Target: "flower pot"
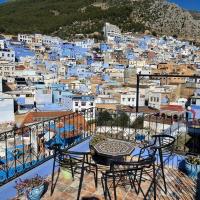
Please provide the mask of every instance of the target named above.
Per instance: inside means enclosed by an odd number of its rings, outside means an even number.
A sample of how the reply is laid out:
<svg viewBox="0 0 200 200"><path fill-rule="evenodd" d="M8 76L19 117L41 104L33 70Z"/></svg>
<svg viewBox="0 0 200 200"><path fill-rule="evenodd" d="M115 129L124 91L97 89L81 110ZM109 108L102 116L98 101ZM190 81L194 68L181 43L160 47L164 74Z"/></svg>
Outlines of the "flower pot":
<svg viewBox="0 0 200 200"><path fill-rule="evenodd" d="M39 186L34 188L33 187L29 193L28 191L28 200L40 200L41 197L44 191L44 184L42 184Z"/></svg>
<svg viewBox="0 0 200 200"><path fill-rule="evenodd" d="M200 165L194 164L191 163L186 160L185 161L185 168L186 172L189 177L194 178L196 179L198 175L200 172Z"/></svg>

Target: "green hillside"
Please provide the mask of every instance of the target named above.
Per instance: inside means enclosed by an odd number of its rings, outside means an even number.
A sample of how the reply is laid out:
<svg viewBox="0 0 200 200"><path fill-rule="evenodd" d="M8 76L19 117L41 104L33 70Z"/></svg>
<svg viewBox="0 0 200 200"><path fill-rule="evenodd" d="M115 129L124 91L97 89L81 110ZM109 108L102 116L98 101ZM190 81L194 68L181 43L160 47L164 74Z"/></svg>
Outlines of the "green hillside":
<svg viewBox="0 0 200 200"><path fill-rule="evenodd" d="M0 32L5 33L17 34L18 33L36 33L51 34L59 36L62 38L67 38L80 33L87 34L97 32L102 32L103 23L108 22L118 25L123 31L142 32L149 30L156 35L157 34L172 35L176 35L186 39L200 41L200 22L197 14L192 14L173 4L171 4L165 0L16 0L0 6Z"/></svg>
<svg viewBox="0 0 200 200"><path fill-rule="evenodd" d="M61 37L65 37L72 34L79 33L91 33L97 31L101 31L105 21L119 25L123 30L128 30L143 31L144 27L142 24L133 22L130 17L132 10L132 6L129 5L128 2L121 4L117 3L113 1L106 2L106 9L96 6L97 2L93 0L25 0L18 0L18 1L5 4L0 6L0 32L10 33L15 34L20 32L25 33L30 33L37 32L49 34L55 32ZM136 3L135 6L141 6L140 3ZM92 5L95 3L95 6Z"/></svg>

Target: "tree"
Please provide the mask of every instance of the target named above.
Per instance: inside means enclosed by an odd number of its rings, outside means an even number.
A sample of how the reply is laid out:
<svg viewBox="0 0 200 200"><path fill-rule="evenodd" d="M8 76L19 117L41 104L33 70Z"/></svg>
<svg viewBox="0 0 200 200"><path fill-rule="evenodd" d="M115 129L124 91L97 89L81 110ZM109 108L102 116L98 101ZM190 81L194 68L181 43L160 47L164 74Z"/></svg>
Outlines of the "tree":
<svg viewBox="0 0 200 200"><path fill-rule="evenodd" d="M99 112L99 115L97 119L97 125L103 126L101 125L107 125L109 121L112 121L113 120L111 114L107 111L101 111L103 112Z"/></svg>
<svg viewBox="0 0 200 200"><path fill-rule="evenodd" d="M152 35L156 37L157 37L157 33L154 31L152 31Z"/></svg>
<svg viewBox="0 0 200 200"><path fill-rule="evenodd" d="M144 117L142 116L140 116L137 118L136 119L132 124L131 127L137 129L143 129L144 127Z"/></svg>
<svg viewBox="0 0 200 200"><path fill-rule="evenodd" d="M122 127L125 128L123 127L128 127L130 119L128 115L124 112L120 112L116 117L115 115L114 122L115 127L116 126Z"/></svg>

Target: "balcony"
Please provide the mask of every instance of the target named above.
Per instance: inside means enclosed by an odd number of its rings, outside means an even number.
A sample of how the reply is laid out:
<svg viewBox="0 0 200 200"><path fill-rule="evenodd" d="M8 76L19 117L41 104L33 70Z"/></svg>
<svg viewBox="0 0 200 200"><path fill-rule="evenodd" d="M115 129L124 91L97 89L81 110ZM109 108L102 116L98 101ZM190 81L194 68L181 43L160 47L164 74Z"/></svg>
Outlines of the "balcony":
<svg viewBox="0 0 200 200"><path fill-rule="evenodd" d="M139 150L141 145L145 143L150 143L152 135L165 134L173 136L175 140L173 153L170 158L166 158L164 162L164 167L167 189L167 193L164 192L162 187L157 187L156 194L158 199L198 199L199 182L197 177L190 178L185 172L184 163L186 153L199 153L199 146L200 144L199 137L196 137L195 128L191 138L191 129L188 129L188 124L184 117L174 119L173 116L162 116L157 113L142 113L136 113L131 111L99 109L93 108L80 112L76 112L65 116L54 118L12 130L7 132L1 133L0 138L0 153L1 157L0 162L0 196L2 200L6 199L10 199L16 196L15 183L15 179L31 177L37 174L47 177L50 181L53 163L53 153L52 146L59 143L62 149L69 149L75 151L89 151L89 141L94 135L99 134L114 139L126 141L130 142L135 145L135 151ZM52 195L50 193L50 185L41 199L65 199L66 195L69 199L75 199L78 191L79 178L76 175L74 182L66 170L61 170ZM81 193L81 197L95 197L99 199L104 199L103 193L100 180L98 182L98 187L96 190L94 183L92 174L86 174L83 181ZM133 189L129 185L119 187L117 190L118 199L143 199L142 194L136 195ZM153 195L151 190L151 182L143 181L141 186L148 194L148 199L153 199ZM156 176L159 185L163 185L159 167L160 163L157 154L156 167L157 171Z"/></svg>

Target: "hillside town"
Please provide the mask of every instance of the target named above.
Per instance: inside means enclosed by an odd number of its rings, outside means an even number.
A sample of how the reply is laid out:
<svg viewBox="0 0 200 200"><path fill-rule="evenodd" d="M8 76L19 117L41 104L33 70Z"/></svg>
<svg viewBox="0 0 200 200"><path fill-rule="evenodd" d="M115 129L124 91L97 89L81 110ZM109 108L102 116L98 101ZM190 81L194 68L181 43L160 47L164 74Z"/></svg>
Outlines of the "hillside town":
<svg viewBox="0 0 200 200"><path fill-rule="evenodd" d="M76 35L76 39L71 42L63 40L57 37L39 34L19 34L16 36L2 35L0 39L0 131L11 130L14 127L21 127L35 122L49 119L55 117L62 116L67 113L79 111L80 112L91 107L111 109L126 109L135 112L137 98L136 96L137 81L136 74L155 75L176 75L184 77L160 77L146 76L140 79L139 94L139 112L155 112L156 109L161 112L179 115L184 111L186 102L190 99L198 116L200 108L200 80L197 75L200 75L200 48L186 41L182 41L170 36L156 37L149 34L137 35L130 33L121 33L119 27L106 22L103 29L105 40L100 42L94 39L86 38L82 35Z"/></svg>

